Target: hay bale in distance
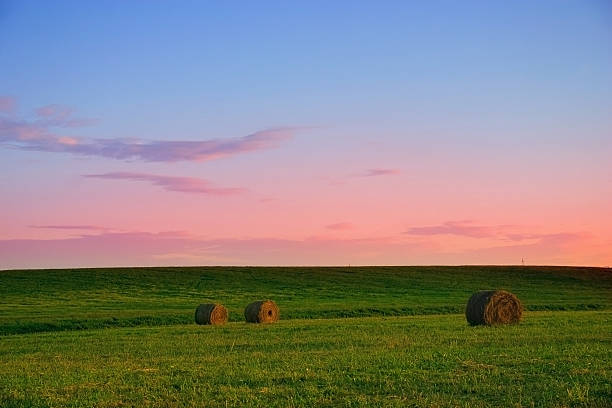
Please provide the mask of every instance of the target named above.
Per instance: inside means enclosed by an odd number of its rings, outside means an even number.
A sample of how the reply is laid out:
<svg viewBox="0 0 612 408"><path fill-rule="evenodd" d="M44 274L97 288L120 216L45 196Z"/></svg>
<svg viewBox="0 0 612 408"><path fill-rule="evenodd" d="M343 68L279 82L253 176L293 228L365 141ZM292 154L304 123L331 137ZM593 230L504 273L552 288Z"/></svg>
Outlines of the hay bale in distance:
<svg viewBox="0 0 612 408"><path fill-rule="evenodd" d="M247 322L256 323L271 323L275 322L279 320L279 309L275 302L271 300L267 300L263 301L257 301L250 304L246 307L244 312L245 318Z"/></svg>
<svg viewBox="0 0 612 408"><path fill-rule="evenodd" d="M514 324L519 322L522 316L523 307L519 299L512 293L502 290L488 290L474 293L470 298L467 304L465 313L467 321L471 325L493 325Z"/></svg>
<svg viewBox="0 0 612 408"><path fill-rule="evenodd" d="M228 311L223 305L219 304L201 304L196 308L195 315L195 323L202 325L208 324L213 325L218 325L225 324L228 320Z"/></svg>

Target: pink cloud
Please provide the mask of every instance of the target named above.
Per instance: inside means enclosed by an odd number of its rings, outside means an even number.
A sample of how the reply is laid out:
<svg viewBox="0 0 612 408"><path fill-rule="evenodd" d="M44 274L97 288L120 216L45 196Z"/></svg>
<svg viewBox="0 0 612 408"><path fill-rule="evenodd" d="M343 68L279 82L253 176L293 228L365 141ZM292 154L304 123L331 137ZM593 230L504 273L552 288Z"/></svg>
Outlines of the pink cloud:
<svg viewBox="0 0 612 408"><path fill-rule="evenodd" d="M357 239L311 238L290 240L274 238L212 239L194 236L184 232L103 232L59 239L10 239L0 240L0 269L34 267L38 268L61 267L129 266L198 265L349 265L468 264L519 264L523 256L528 264L606 265L612 262L610 254L595 259L588 246L583 248L583 236L571 233L551 234L537 242L521 245L495 246L454 252L444 251L430 245L388 237Z"/></svg>
<svg viewBox="0 0 612 408"><path fill-rule="evenodd" d="M97 139L91 140L58 135L50 131L50 127L74 127L90 124L90 120L84 119L75 119L49 118L34 122L18 121L0 118L0 143L10 144L19 149L47 152L66 153L88 156L96 156L122 160L139 160L151 162L206 161L277 147L282 141L290 139L293 135L295 129L289 128L268 129L256 132L246 136L227 139L215 139L199 141L143 141L119 139Z"/></svg>
<svg viewBox="0 0 612 408"><path fill-rule="evenodd" d="M77 118L73 117L74 109L66 106L55 104L38 107L35 112L38 117L32 124L41 128L50 128L54 127L65 128L70 128L88 126L95 124L98 120L87 118Z"/></svg>
<svg viewBox="0 0 612 408"><path fill-rule="evenodd" d="M0 112L6 112L8 113L13 112L16 106L16 102L15 99L9 96L0 96Z"/></svg>
<svg viewBox="0 0 612 408"><path fill-rule="evenodd" d="M36 109L36 114L40 117L68 118L72 114L74 110L71 108L56 104L52 104L43 106Z"/></svg>
<svg viewBox="0 0 612 408"><path fill-rule="evenodd" d="M353 228L352 224L348 222L340 222L338 223L330 224L325 226L326 229L335 230L348 230Z"/></svg>
<svg viewBox="0 0 612 408"><path fill-rule="evenodd" d="M79 143L78 139L77 139L70 137L59 137L57 140L58 143L68 145L75 145Z"/></svg>
<svg viewBox="0 0 612 408"><path fill-rule="evenodd" d="M373 168L357 173L350 174L346 175L341 178L336 178L327 176L319 178L325 181L330 185L334 186L338 186L345 185L350 179L355 178L379 177L382 176L392 176L401 174L401 171L399 169L377 168Z"/></svg>
<svg viewBox="0 0 612 408"><path fill-rule="evenodd" d="M420 227L412 227L403 233L414 236L431 236L450 235L481 239L494 239L509 242L533 241L529 244L520 244L523 245L561 245L567 242L572 242L585 237L586 235L582 233L543 233L517 232L518 227L510 225L497 225L491 226L475 225L470 221L449 221L439 225ZM502 248L513 247L511 246L503 246Z"/></svg>
<svg viewBox="0 0 612 408"><path fill-rule="evenodd" d="M387 253L385 264L402 263L401 258L418 251L418 246L402 243L396 243L387 238L361 239L333 239L317 238L298 240L267 238L223 239L206 239L183 233L164 232L160 233L124 232L120 233L104 233L57 239L16 239L0 240L0 269L11 268L28 268L96 266L119 266L140 265L147 266L178 265L290 265L381 264L381 254Z"/></svg>
<svg viewBox="0 0 612 408"><path fill-rule="evenodd" d="M81 137L70 137L56 133L53 129L86 126L96 122L92 119L73 118L73 109L54 104L41 107L36 110L36 118L32 120L0 117L0 143L20 149L46 152L67 153L78 155L103 157L121 160L138 160L154 162L205 161L277 147L280 143L291 138L297 128L275 128L258 131L245 136L226 139L214 139L191 141L152 141L116 138L102 139L89 139ZM11 100L4 98L4 105L10 107Z"/></svg>
<svg viewBox="0 0 612 408"><path fill-rule="evenodd" d="M468 221L449 221L439 225L420 227L410 227L405 233L409 235L423 235L427 236L434 235L455 235L476 238L487 238L499 236L503 231L507 230L507 226L484 226L474 225Z"/></svg>
<svg viewBox="0 0 612 408"><path fill-rule="evenodd" d="M441 258L452 259L458 263L475 263L474 260L480 260L480 263L503 264L520 264L523 259L526 264L573 265L584 265L609 264L612 260L610 252L604 256L591 254L588 245L583 248L586 235L581 233L551 233L549 234L540 234L534 242L519 244L493 246L482 248L465 250L460 253L442 255Z"/></svg>
<svg viewBox="0 0 612 408"><path fill-rule="evenodd" d="M200 141L165 141L139 142L127 142L115 139L99 140L87 145L77 147L72 151L88 155L97 155L119 159L138 159L146 161L172 162L181 161L205 161L276 147L279 143L292 137L294 129L286 128L270 129L256 132L247 136L223 140L219 139Z"/></svg>
<svg viewBox="0 0 612 408"><path fill-rule="evenodd" d="M77 149L81 143L78 138L53 133L50 129L55 128L72 128L91 125L96 122L94 119L76 118L72 116L72 110L54 105L39 108L36 119L30 120L18 119L7 116L0 117L0 145L5 144L17 149L56 152L69 152L73 149Z"/></svg>
<svg viewBox="0 0 612 408"><path fill-rule="evenodd" d="M401 171L397 169L373 168L375 169L369 169L363 173L362 173L357 176L364 177L384 176L393 175L397 175L401 173Z"/></svg>
<svg viewBox="0 0 612 408"><path fill-rule="evenodd" d="M108 228L90 225L30 225L29 228L42 229L46 229L69 230L98 230L103 231L108 230Z"/></svg>
<svg viewBox="0 0 612 408"><path fill-rule="evenodd" d="M33 120L21 120L22 125L30 125L43 130L55 127L60 128L71 128L87 126L97 123L96 119L74 117L74 109L66 106L55 104L50 104L36 109L35 112L37 118Z"/></svg>
<svg viewBox="0 0 612 408"><path fill-rule="evenodd" d="M112 173L83 175L83 177L104 179L137 181L144 182L148 182L161 187L169 191L188 193L219 195L228 195L240 193L247 191L243 188L226 188L214 187L209 181L202 179L190 177L183 177L156 175L151 174L127 172L110 172Z"/></svg>

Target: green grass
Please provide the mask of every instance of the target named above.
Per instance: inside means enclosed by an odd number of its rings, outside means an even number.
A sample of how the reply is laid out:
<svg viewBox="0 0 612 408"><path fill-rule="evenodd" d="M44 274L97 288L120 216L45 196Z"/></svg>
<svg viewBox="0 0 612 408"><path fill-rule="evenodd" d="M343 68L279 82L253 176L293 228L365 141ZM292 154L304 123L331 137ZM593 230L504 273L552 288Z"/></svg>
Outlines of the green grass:
<svg viewBox="0 0 612 408"><path fill-rule="evenodd" d="M461 313L470 294L479 289L502 288L516 293L524 302L528 310L612 310L612 273L609 269L595 268L533 267L474 267L262 268L150 268L0 271L0 335L36 332L97 328L169 325L191 323L196 305L205 302L221 302L229 308L231 321L243 321L243 308L254 299L272 298L280 305L282 319L384 316Z"/></svg>
<svg viewBox="0 0 612 408"><path fill-rule="evenodd" d="M27 334L4 337L0 342L0 406L5 407L235 407L324 407L328 406L361 407L381 406L400 407L609 407L612 400L612 374L610 370L612 343L612 311L594 312L528 312L522 325L506 327L468 327L462 315L306 320L287 320L274 325L261 326L244 323L231 323L223 327L184 325Z"/></svg>
<svg viewBox="0 0 612 408"><path fill-rule="evenodd" d="M546 267L476 267L269 268L156 268L0 271L0 407L327 407L611 407L612 397L612 274L609 269ZM467 299L475 290L501 287L517 294L527 307L522 324L504 327L469 327L462 313ZM282 321L273 325L244 324L241 310L251 301L271 297L280 305ZM219 301L229 308L232 322L221 327L197 326L192 320L197 303Z"/></svg>

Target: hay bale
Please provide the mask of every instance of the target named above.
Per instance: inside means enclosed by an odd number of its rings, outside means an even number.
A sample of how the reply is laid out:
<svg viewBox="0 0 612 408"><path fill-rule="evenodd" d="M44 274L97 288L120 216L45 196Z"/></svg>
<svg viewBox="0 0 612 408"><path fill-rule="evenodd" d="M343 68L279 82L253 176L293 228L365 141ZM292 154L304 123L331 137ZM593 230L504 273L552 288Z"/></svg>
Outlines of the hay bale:
<svg viewBox="0 0 612 408"><path fill-rule="evenodd" d="M247 322L256 323L271 323L275 322L279 320L279 309L275 302L271 300L267 300L263 301L257 301L250 304L246 307L244 312L245 318Z"/></svg>
<svg viewBox="0 0 612 408"><path fill-rule="evenodd" d="M520 301L514 294L501 290L489 290L487 291L480 291L473 294L468 301L465 312L467 321L471 325L491 325L514 324L519 322L522 316L523 307Z"/></svg>
<svg viewBox="0 0 612 408"><path fill-rule="evenodd" d="M195 315L195 323L202 325L207 324L216 325L225 324L228 320L228 311L223 305L219 304L201 304L196 308Z"/></svg>

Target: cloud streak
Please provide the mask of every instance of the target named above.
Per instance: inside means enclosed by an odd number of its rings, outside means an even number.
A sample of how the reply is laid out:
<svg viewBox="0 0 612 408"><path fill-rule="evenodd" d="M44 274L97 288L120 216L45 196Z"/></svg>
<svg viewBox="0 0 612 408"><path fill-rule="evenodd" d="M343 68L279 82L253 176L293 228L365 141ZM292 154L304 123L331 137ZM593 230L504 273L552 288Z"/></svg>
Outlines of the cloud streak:
<svg viewBox="0 0 612 408"><path fill-rule="evenodd" d="M474 225L468 221L448 221L439 225L419 227L414 227L408 228L404 234L413 235L429 236L442 235L454 235L475 238L485 238L498 237L501 233L507 229L507 226L484 226Z"/></svg>
<svg viewBox="0 0 612 408"><path fill-rule="evenodd" d="M386 176L393 176L401 174L401 171L398 169L382 168L372 168L356 173L347 174L341 177L343 178L327 177L322 177L322 179L330 184L330 185L335 186L343 185L352 179L359 178L366 178Z"/></svg>
<svg viewBox="0 0 612 408"><path fill-rule="evenodd" d="M47 105L37 109L35 118L29 120L0 116L0 143L19 149L45 152L66 153L87 156L95 156L121 160L136 160L151 162L206 161L276 147L293 136L296 128L275 128L258 131L242 137L193 141L180 140L176 141L163 140L155 141L116 138L102 139L90 139L59 134L57 130L92 125L96 120L75 118L72 109L59 105ZM0 108L9 109L11 100L0 99Z"/></svg>
<svg viewBox="0 0 612 408"><path fill-rule="evenodd" d="M340 222L331 224L325 226L326 229L333 230L349 230L353 228L352 224L348 222Z"/></svg>
<svg viewBox="0 0 612 408"><path fill-rule="evenodd" d="M408 228L403 234L415 236L431 236L450 235L480 239L484 238L515 242L528 241L533 241L551 243L558 243L583 238L585 234L573 233L532 233L516 232L517 227L510 225L496 225L492 226L476 225L469 221L447 221L442 224L430 226Z"/></svg>
<svg viewBox="0 0 612 408"><path fill-rule="evenodd" d="M40 117L46 117L67 118L75 111L71 108L56 104L51 104L49 105L43 106L36 109L36 114Z"/></svg>
<svg viewBox="0 0 612 408"><path fill-rule="evenodd" d="M184 233L170 232L153 233L141 232L107 232L57 239L0 239L0 270L7 268L41 267L112 266L140 265L147 266L178 265L291 265L376 264L377 256L389 263L400 263L407 252L419 253L420 247L395 242L387 238L359 239L342 239L316 238L297 240L271 238L219 239L208 239ZM389 250L393 255L383 255Z"/></svg>
<svg viewBox="0 0 612 408"><path fill-rule="evenodd" d="M399 169L373 168L375 169L369 169L364 172L355 176L359 177L367 177L386 176L397 175L401 173Z"/></svg>
<svg viewBox="0 0 612 408"><path fill-rule="evenodd" d="M182 177L158 175L142 173L128 172L111 172L102 174L93 174L83 175L83 177L92 178L116 180L124 180L142 182L147 182L160 187L168 191L197 194L204 194L221 196L238 194L247 191L243 188L227 188L215 187L207 180L190 177Z"/></svg>
<svg viewBox="0 0 612 408"><path fill-rule="evenodd" d="M29 228L42 229L67 230L81 230L100 231L104 231L108 230L108 228L90 225L30 225Z"/></svg>
<svg viewBox="0 0 612 408"><path fill-rule="evenodd" d="M3 112L9 113L15 110L16 102L14 98L8 96L4 96L0 95L0 113Z"/></svg>
<svg viewBox="0 0 612 408"><path fill-rule="evenodd" d="M366 239L340 239L329 237L292 240L265 237L237 239L198 237L185 232L169 232L156 233L138 232L104 232L57 239L0 239L0 270L7 268L99 266L118 266L139 265L143 266L184 265L345 265L468 264L519 264L523 255L530 264L567 264L571 265L598 264L606 265L612 261L609 253L597 256L578 234L570 233L547 234L548 238L520 245L489 246L452 252L423 243L401 240L390 237L382 237Z"/></svg>

